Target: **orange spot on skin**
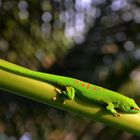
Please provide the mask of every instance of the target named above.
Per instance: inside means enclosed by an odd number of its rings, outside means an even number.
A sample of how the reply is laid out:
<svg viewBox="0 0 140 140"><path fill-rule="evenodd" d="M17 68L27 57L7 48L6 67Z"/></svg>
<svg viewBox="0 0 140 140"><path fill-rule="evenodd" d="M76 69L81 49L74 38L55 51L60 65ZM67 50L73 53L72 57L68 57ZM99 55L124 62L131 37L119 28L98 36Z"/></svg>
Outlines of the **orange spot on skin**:
<svg viewBox="0 0 140 140"><path fill-rule="evenodd" d="M86 89L90 88L90 84L87 84L87 85Z"/></svg>
<svg viewBox="0 0 140 140"><path fill-rule="evenodd" d="M82 87L84 87L84 83L82 83Z"/></svg>
<svg viewBox="0 0 140 140"><path fill-rule="evenodd" d="M96 87L94 87L93 90L96 90Z"/></svg>

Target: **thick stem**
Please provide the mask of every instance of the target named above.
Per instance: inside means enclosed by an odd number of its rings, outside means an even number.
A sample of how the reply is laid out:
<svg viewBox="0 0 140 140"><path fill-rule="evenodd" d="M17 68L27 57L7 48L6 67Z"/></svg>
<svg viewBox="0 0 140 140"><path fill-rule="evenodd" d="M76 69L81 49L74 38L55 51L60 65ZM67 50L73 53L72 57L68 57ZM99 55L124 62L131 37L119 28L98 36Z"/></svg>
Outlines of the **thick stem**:
<svg viewBox="0 0 140 140"><path fill-rule="evenodd" d="M115 128L130 132L131 133L140 136L140 115L139 113L135 114L127 114L121 113L121 117L115 117L111 114L106 111L105 106L98 104L100 105L90 102L89 102L78 97L77 98L76 96L74 100L67 100L66 99L65 104L62 104L61 96L58 96L58 98L55 102L52 98L58 95L54 89L56 88L52 85L36 80L8 72L0 68L0 89L14 93L17 95L29 98L37 101L66 111L73 112L82 116L85 116L96 120L106 124ZM19 66L9 63L10 66L14 66L18 67ZM0 65L1 65L5 62L0 60Z"/></svg>

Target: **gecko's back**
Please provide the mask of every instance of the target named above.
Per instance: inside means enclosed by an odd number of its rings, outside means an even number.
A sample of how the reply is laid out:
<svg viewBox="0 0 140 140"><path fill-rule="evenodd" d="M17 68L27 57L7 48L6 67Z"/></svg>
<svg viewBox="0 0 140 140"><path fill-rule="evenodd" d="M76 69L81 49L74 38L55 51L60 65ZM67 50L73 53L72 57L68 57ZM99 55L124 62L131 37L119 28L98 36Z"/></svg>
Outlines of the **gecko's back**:
<svg viewBox="0 0 140 140"><path fill-rule="evenodd" d="M77 94L78 94L89 99L90 100L94 100L96 102L103 103L116 102L116 103L120 101L128 99L129 98L125 96L116 92L100 87L96 85L85 82L75 79L73 79L73 85L72 85L75 89L79 91ZM82 93L79 93L80 92Z"/></svg>

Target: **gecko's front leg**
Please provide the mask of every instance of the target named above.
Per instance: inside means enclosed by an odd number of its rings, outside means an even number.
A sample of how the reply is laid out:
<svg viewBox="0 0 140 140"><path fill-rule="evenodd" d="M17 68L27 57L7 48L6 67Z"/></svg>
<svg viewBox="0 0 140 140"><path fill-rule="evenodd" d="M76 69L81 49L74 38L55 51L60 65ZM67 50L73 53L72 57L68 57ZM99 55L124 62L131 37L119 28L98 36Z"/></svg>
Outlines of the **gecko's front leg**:
<svg viewBox="0 0 140 140"><path fill-rule="evenodd" d="M112 103L108 103L107 107L106 108L108 111L112 113L115 117L119 117L120 115L114 108L114 104Z"/></svg>
<svg viewBox="0 0 140 140"><path fill-rule="evenodd" d="M56 92L60 94L65 96L67 99L72 100L74 99L75 95L75 89L72 87L68 87L70 86L66 87L66 90L60 90L56 88L55 89ZM58 98L54 97L53 96L53 100L56 100ZM63 104L65 104L65 101L63 101Z"/></svg>

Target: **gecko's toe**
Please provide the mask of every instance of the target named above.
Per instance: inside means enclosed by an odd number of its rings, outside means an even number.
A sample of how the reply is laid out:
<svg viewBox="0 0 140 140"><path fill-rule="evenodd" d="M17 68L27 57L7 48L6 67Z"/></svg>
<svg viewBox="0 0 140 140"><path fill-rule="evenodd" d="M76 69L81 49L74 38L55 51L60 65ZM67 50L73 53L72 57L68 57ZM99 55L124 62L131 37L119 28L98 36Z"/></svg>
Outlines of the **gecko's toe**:
<svg viewBox="0 0 140 140"><path fill-rule="evenodd" d="M119 117L121 115L119 113L115 113L114 115L115 117Z"/></svg>
<svg viewBox="0 0 140 140"><path fill-rule="evenodd" d="M54 91L57 93L61 94L62 93L61 90L60 90L56 88L54 88Z"/></svg>

